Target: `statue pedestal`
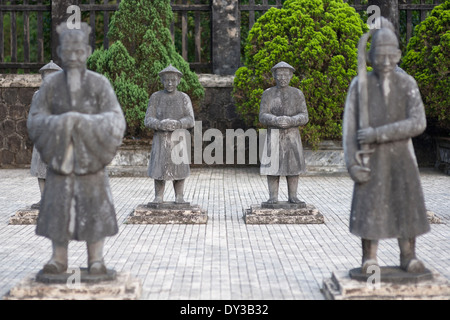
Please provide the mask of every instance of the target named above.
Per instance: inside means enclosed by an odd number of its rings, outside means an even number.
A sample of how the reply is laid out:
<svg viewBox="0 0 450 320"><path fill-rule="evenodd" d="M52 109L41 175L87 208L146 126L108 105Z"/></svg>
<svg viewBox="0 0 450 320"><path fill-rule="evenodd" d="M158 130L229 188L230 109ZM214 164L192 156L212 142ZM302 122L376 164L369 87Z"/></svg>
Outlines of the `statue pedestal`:
<svg viewBox="0 0 450 320"><path fill-rule="evenodd" d="M15 214L14 215L10 217L9 222L10 225L32 225L37 223L37 218L40 210L32 207L28 207L28 208L17 210Z"/></svg>
<svg viewBox="0 0 450 320"><path fill-rule="evenodd" d="M375 282L376 274L362 275L359 268L353 269L349 271L333 271L331 278L323 280L323 286L321 290L326 299L331 300L446 300L450 299L450 283L443 277L437 273L427 270L423 273L417 274L408 273L396 267L380 267L380 278L378 283Z"/></svg>
<svg viewBox="0 0 450 320"><path fill-rule="evenodd" d="M324 216L312 205L303 203L299 204L295 204L287 202L280 202L276 204L263 203L260 205L253 205L244 212L244 219L247 224L320 224L324 223Z"/></svg>
<svg viewBox="0 0 450 320"><path fill-rule="evenodd" d="M63 283L53 280L46 283L36 280L37 275L33 274L24 279L11 289L8 294L2 298L6 300L136 300L140 298L142 291L142 287L139 280L131 277L129 273L116 273L112 280L106 280L98 282L84 281L76 282L76 280L67 279L68 282Z"/></svg>
<svg viewBox="0 0 450 320"><path fill-rule="evenodd" d="M158 203L153 203L151 202L145 205L139 205L127 219L126 223L131 224L206 224L208 219L206 211L202 210L200 206L196 205L192 205L189 203L184 203L180 204L172 202Z"/></svg>

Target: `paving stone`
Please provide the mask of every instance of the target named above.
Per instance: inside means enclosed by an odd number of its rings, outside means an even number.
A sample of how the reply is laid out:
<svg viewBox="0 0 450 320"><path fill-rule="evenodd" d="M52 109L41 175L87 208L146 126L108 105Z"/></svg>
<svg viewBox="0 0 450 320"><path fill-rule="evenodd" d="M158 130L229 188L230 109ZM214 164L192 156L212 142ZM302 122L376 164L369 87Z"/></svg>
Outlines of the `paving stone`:
<svg viewBox="0 0 450 320"><path fill-rule="evenodd" d="M302 299L321 300L326 299L321 291L324 279L328 279L334 271L350 270L361 265L361 243L359 238L349 233L348 229L353 183L346 174L309 174L299 179L299 198L314 205L327 220L321 224L274 224L252 225L244 223L244 210L252 205L266 201L268 194L266 178L259 175L259 169L255 167L202 167L191 169L191 175L186 181L185 200L197 204L209 214L207 224L127 224L126 220L137 206L152 201L154 197L153 180L143 176L123 177L111 177L110 182L119 225L119 234L106 239L104 249L106 266L120 273L127 273L142 282L141 299L169 300L188 299L253 299L257 300ZM0 169L0 299L31 274L36 274L51 257L51 242L47 238L35 236L35 225L10 225L9 220L17 211L39 201L40 195L37 179L25 169ZM431 170L422 170L421 177L427 209L440 219L441 223L431 224L431 231L417 238L417 255L429 269L438 273L445 279L450 280L450 241L450 176ZM380 241L378 252L380 266L399 265L399 251L396 238ZM73 241L69 245L69 267L87 267L86 243ZM283 178L280 182L279 199L287 199L287 186ZM165 199L172 202L175 198L172 188L167 188Z"/></svg>

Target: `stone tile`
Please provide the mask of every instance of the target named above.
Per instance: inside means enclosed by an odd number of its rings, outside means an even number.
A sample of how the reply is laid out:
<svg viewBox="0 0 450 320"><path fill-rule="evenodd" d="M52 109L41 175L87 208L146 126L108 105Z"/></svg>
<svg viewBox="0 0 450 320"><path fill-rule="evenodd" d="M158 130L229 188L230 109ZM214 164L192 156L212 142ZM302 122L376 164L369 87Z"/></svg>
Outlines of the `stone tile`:
<svg viewBox="0 0 450 320"><path fill-rule="evenodd" d="M314 225L246 225L244 219L244 210L254 204L266 201L268 194L265 177L261 177L255 167L240 168L194 167L186 183L186 200L199 205L208 212L208 223L203 225L139 225L125 224L126 220L136 207L153 199L153 180L143 177L111 177L110 181L119 224L119 234L107 239L105 246L105 260L108 267L120 272L127 272L142 282L142 299L295 299L324 299L321 289L324 280L337 270L348 270L359 266L361 250L359 238L348 233L348 223L353 184L347 175L308 175L300 178L299 191L300 198L314 206L324 215L325 223ZM35 235L35 225L9 225L9 219L17 211L37 202L40 196L36 178L30 176L28 170L13 170L1 169L0 174L0 298L29 274L38 272L50 256L51 245L49 240ZM437 172L424 170L421 175L427 208L442 220L442 224L432 224L431 232L417 238L417 254L429 267L450 280L449 244L450 200L450 177ZM399 251L395 238L380 242L379 255L380 264L398 265ZM86 266L85 243L71 242L69 249L71 267ZM284 179L280 183L280 197L287 197L287 187ZM174 199L173 191L167 188L167 200Z"/></svg>

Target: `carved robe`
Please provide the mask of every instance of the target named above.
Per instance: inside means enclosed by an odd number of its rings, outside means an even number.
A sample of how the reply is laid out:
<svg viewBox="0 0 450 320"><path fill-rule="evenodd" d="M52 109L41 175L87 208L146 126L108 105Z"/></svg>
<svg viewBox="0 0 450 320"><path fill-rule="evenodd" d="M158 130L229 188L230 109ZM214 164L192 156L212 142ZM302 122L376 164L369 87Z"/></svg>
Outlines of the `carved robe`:
<svg viewBox="0 0 450 320"><path fill-rule="evenodd" d="M177 91L170 95L164 91L160 91L155 93L150 97L145 119L145 127L155 130L152 145L148 169L148 176L157 180L181 180L187 178L190 173L189 157L186 154L185 161L173 161L172 155L172 151L176 145L183 143L187 144L181 149L189 153L190 140L190 136L186 130L185 132L177 131L178 137L173 137L173 132L167 131L159 131L158 126L161 121L167 119L178 120L181 124L181 129L188 129L193 128L195 123L193 110L191 101L188 95L182 92Z"/></svg>
<svg viewBox="0 0 450 320"><path fill-rule="evenodd" d="M36 233L59 242L73 239L94 242L102 238L116 234L118 230L112 196L105 167L113 158L122 140L125 128L125 119L112 87L106 78L87 69L82 76L81 87L75 95L71 97L64 71L57 72L46 77L36 98L33 100L27 124L30 138L34 143L44 162L49 166L46 185L41 203L40 212L37 223ZM71 99L75 97L76 102L73 107ZM81 118L70 116L75 114Z"/></svg>
<svg viewBox="0 0 450 320"><path fill-rule="evenodd" d="M376 240L386 238L411 238L427 232L430 228L427 220L423 194L418 167L411 138L420 134L425 130L426 120L423 103L415 80L405 73L391 72L388 84L384 85L375 73L368 73L368 93L369 125L376 130L377 139L376 143L371 144L370 149L376 150L370 157L370 181L363 183L355 183L351 208L350 225L350 232L366 239ZM358 163L355 157L358 146L356 135L358 128L358 79L354 78L350 86L344 113L344 131L343 136L346 165L349 169Z"/></svg>
<svg viewBox="0 0 450 320"><path fill-rule="evenodd" d="M297 88L289 87L282 89L276 87L272 87L264 91L261 101L259 119L260 123L268 127L264 150L261 160L260 175L287 176L291 176L298 175L306 171L306 167L299 127L305 125L308 121L308 113L304 96L302 92ZM293 122L289 128L280 129L274 120L279 116L290 116Z"/></svg>
<svg viewBox="0 0 450 320"><path fill-rule="evenodd" d="M30 170L31 175L36 177L38 178L45 179L47 174L47 166L42 160L40 155L35 146L33 146L32 156ZM36 91L34 95L33 94L33 99L36 99L36 95L37 96L39 91Z"/></svg>

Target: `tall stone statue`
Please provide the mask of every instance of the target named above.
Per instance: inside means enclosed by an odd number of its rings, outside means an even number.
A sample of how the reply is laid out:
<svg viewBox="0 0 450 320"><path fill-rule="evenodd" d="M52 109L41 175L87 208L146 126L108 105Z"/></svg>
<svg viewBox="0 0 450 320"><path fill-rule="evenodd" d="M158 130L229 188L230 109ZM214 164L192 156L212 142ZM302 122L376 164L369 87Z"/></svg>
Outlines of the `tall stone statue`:
<svg viewBox="0 0 450 320"><path fill-rule="evenodd" d="M32 158L31 162L30 171L31 175L37 177L41 196L42 197L45 186L45 182L47 171L47 165L41 159L40 155L35 146L33 146ZM50 74L57 71L63 70L56 64L52 61L41 68L39 71L43 80ZM37 203L32 205L32 209L39 209L40 205L40 201ZM33 99L35 99L39 92L39 90L34 93Z"/></svg>
<svg viewBox="0 0 450 320"><path fill-rule="evenodd" d="M170 65L159 73L162 82L164 86L164 90L156 92L150 97L145 119L145 126L154 130L154 134L148 170L148 176L155 180L155 196L154 203L163 203L163 199L166 181L173 181L173 185L175 193L175 202L179 204L184 203L184 183L190 172L189 160L187 156L187 145L191 145L186 130L177 130L178 136L176 137L172 134L178 129L188 129L193 128L195 123L193 110L191 101L188 95L176 89L179 84L183 75L178 69ZM172 152L175 146L181 143L186 143L185 148L181 148L185 153L184 161L174 161Z"/></svg>
<svg viewBox="0 0 450 320"><path fill-rule="evenodd" d="M284 62L280 62L272 68L273 75L276 81L276 86L265 90L261 99L259 119L260 123L268 127L266 142L266 151L261 159L261 166L260 171L261 175L267 175L268 186L269 190L269 198L267 203L272 204L278 203L278 193L280 176L286 176L288 187L288 199L290 203L298 204L303 203L297 196L297 192L299 175L306 171L305 158L304 159L301 137L299 131L299 126L303 126L307 124L308 120L308 113L304 96L300 89L288 86L295 70L292 66ZM275 153L279 161L273 161Z"/></svg>
<svg viewBox="0 0 450 320"><path fill-rule="evenodd" d="M107 272L103 257L104 238L118 233L118 227L108 177L105 168L113 158L122 140L125 129L125 119L112 87L105 77L86 69L86 61L91 53L89 42L90 27L83 22L80 29L68 29L65 22L57 27L60 43L57 51L62 63L63 70L50 75L45 78L37 96L33 100L27 124L30 137L48 167L47 178L37 223L36 233L51 239L53 250L52 258L43 268L43 273L60 274L66 272L68 261L68 244L70 240L86 241L87 245L88 259L88 270L90 274L103 274Z"/></svg>
<svg viewBox="0 0 450 320"><path fill-rule="evenodd" d="M415 257L415 241L416 237L430 230L427 219L418 167L411 138L420 134L426 129L426 121L423 103L415 79L403 72L396 72L397 64L401 57L397 37L385 20L380 29L373 29L361 38L359 48L359 68L358 75L350 85L344 112L343 139L346 164L351 177L355 181L350 216L350 232L362 238L362 272L366 273L370 265L378 266L377 257L378 240L388 238L397 238L400 249L400 267L407 272L418 273L425 271L423 263ZM374 72L366 73L366 42L372 34L372 42L368 57Z"/></svg>

